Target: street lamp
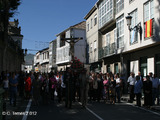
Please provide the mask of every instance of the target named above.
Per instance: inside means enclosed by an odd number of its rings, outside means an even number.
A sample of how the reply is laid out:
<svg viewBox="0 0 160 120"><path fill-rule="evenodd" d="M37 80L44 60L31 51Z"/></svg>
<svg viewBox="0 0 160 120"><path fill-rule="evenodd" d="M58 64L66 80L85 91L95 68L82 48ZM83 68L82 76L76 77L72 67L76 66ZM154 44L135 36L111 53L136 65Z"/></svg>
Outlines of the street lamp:
<svg viewBox="0 0 160 120"><path fill-rule="evenodd" d="M130 28L132 16L129 15L126 17L128 29L130 30Z"/></svg>
<svg viewBox="0 0 160 120"><path fill-rule="evenodd" d="M127 22L127 25L130 32L133 30L135 30L139 32L140 36L140 40L142 40L142 31L141 22L140 22L135 26L132 28L130 28L131 24L132 16L128 15L126 18Z"/></svg>
<svg viewBox="0 0 160 120"><path fill-rule="evenodd" d="M130 28L131 24L132 16L129 15L126 17L128 29L131 31L135 29L140 32L141 32L141 22L140 22L135 26L136 27Z"/></svg>

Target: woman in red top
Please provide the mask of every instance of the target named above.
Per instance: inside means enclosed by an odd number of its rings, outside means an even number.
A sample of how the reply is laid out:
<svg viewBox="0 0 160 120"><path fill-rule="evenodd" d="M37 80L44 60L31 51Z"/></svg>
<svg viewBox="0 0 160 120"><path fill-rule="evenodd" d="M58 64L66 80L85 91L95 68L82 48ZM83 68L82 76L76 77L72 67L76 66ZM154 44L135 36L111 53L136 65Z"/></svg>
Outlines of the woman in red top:
<svg viewBox="0 0 160 120"><path fill-rule="evenodd" d="M30 99L30 95L31 87L31 79L28 73L25 80L25 89L26 95L26 99Z"/></svg>

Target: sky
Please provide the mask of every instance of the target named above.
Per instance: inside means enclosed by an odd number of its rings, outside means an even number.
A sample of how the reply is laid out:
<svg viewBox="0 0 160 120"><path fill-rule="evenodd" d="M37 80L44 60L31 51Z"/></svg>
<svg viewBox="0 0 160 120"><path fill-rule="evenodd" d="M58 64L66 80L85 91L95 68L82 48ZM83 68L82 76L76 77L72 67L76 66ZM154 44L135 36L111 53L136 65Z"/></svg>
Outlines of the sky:
<svg viewBox="0 0 160 120"><path fill-rule="evenodd" d="M84 17L91 9L95 4L98 0L21 0L22 2L17 11L14 17L9 20L13 22L13 19L19 19L19 26L21 26L21 34L25 37L23 38L22 47L23 49L27 48L29 53L35 54L38 50L45 49L43 48L49 47L49 42L50 42L55 39L57 34L60 33L71 26L76 24L82 21L85 21Z"/></svg>

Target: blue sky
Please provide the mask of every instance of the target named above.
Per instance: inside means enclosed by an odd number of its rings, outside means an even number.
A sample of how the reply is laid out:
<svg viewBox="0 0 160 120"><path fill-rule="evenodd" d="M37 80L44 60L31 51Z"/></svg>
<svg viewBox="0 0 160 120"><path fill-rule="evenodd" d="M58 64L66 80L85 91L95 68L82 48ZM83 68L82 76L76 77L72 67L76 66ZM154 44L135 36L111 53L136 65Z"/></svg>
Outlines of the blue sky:
<svg viewBox="0 0 160 120"><path fill-rule="evenodd" d="M97 1L98 0L22 0L22 2L18 9L17 14L11 20L15 19L19 19L19 24L21 27L21 32L24 37L23 41L22 46L25 50L25 48L35 50L39 50L44 48L48 46L48 42L52 41L52 40L56 39L56 34L60 33L61 32L67 28L82 21L84 21L84 17L91 9ZM29 49L28 53L35 53L38 51L30 51Z"/></svg>

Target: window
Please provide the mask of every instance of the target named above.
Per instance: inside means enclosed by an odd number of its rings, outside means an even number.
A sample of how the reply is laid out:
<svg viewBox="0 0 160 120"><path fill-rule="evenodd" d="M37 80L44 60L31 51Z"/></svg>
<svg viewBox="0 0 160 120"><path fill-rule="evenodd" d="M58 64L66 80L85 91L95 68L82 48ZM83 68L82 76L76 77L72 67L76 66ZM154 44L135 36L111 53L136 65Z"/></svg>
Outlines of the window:
<svg viewBox="0 0 160 120"><path fill-rule="evenodd" d="M140 70L142 75L145 76L147 75L147 57L141 57L140 60Z"/></svg>
<svg viewBox="0 0 160 120"><path fill-rule="evenodd" d="M106 45L107 47L110 43L110 33L107 33L106 38Z"/></svg>
<svg viewBox="0 0 160 120"><path fill-rule="evenodd" d="M89 21L87 24L87 31L89 31Z"/></svg>
<svg viewBox="0 0 160 120"><path fill-rule="evenodd" d="M97 15L95 15L94 18L94 27L97 23Z"/></svg>
<svg viewBox="0 0 160 120"><path fill-rule="evenodd" d="M96 50L97 46L97 42L95 40L94 42L94 50Z"/></svg>
<svg viewBox="0 0 160 120"><path fill-rule="evenodd" d="M154 21L153 17L154 19L154 4L153 0L149 1L148 2L144 4L144 37L147 38L152 36L153 34Z"/></svg>
<svg viewBox="0 0 160 120"><path fill-rule="evenodd" d="M91 28L92 30L92 25L93 19L91 19Z"/></svg>
<svg viewBox="0 0 160 120"><path fill-rule="evenodd" d="M122 48L124 45L124 15L122 15L122 16L118 18L116 23L117 31L117 48Z"/></svg>
<svg viewBox="0 0 160 120"><path fill-rule="evenodd" d="M39 54L37 57L37 61L39 58Z"/></svg>
<svg viewBox="0 0 160 120"><path fill-rule="evenodd" d="M47 52L47 59L49 59L49 52Z"/></svg>
<svg viewBox="0 0 160 120"><path fill-rule="evenodd" d="M90 52L92 52L92 42L90 45Z"/></svg>
<svg viewBox="0 0 160 120"><path fill-rule="evenodd" d="M124 0L116 0L116 13L119 13L124 7Z"/></svg>
<svg viewBox="0 0 160 120"><path fill-rule="evenodd" d="M112 72L110 70L110 65L107 65L107 73L108 73Z"/></svg>
<svg viewBox="0 0 160 120"><path fill-rule="evenodd" d="M114 67L114 72L115 74L119 73L118 64L117 62Z"/></svg>
<svg viewBox="0 0 160 120"><path fill-rule="evenodd" d="M44 52L43 54L43 61L44 59Z"/></svg>
<svg viewBox="0 0 160 120"><path fill-rule="evenodd" d="M137 15L138 17L137 13L137 9L129 14L131 15L129 16L132 16L131 24L131 28L133 28L134 28L132 31L131 30L130 37L130 44L133 44L137 42L138 40L138 32L136 28L133 27L135 27L138 23L138 19Z"/></svg>
<svg viewBox="0 0 160 120"><path fill-rule="evenodd" d="M103 25L104 25L108 22L113 18L113 0L104 0L100 3L99 8L99 28L103 27Z"/></svg>
<svg viewBox="0 0 160 120"><path fill-rule="evenodd" d="M117 37L117 28L115 28L114 31L114 37L115 47L116 49Z"/></svg>
<svg viewBox="0 0 160 120"><path fill-rule="evenodd" d="M153 0L152 1L148 1L148 2L144 4L144 22L148 21L149 20L154 18L154 5Z"/></svg>

